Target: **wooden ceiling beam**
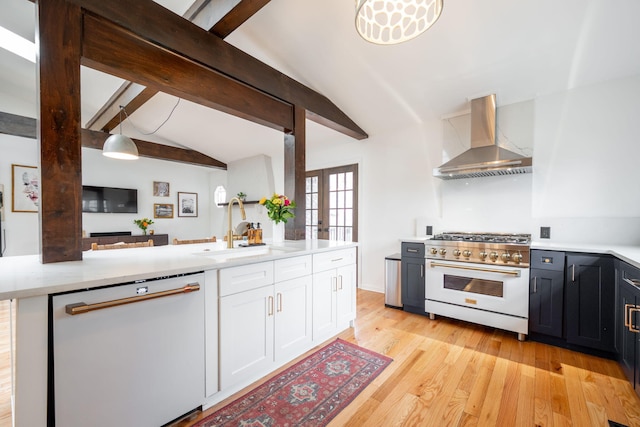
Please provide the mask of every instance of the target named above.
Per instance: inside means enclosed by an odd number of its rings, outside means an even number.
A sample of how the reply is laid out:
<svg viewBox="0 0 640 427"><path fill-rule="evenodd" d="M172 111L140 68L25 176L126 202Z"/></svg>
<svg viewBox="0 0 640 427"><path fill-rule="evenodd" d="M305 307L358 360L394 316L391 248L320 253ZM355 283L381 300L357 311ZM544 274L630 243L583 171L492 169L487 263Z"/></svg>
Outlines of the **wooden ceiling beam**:
<svg viewBox="0 0 640 427"><path fill-rule="evenodd" d="M119 123L120 106L126 106L133 102L144 90L144 86L133 82L125 81L97 112L85 125L86 129L99 130L108 132L115 128Z"/></svg>
<svg viewBox="0 0 640 427"><path fill-rule="evenodd" d="M226 170L228 165L196 151L154 143L137 139L133 139L138 149L140 156L157 159L209 167ZM111 135L104 132L83 129L81 130L82 146L84 147L98 149L102 150L105 140Z"/></svg>
<svg viewBox="0 0 640 427"><path fill-rule="evenodd" d="M228 165L218 160L210 157L196 151L175 147L168 146L138 139L133 139L138 149L140 156L144 157L189 164L226 170ZM4 134L18 136L33 139L37 138L37 123L36 119L3 112L0 112L0 134ZM105 140L111 135L107 133L88 129L81 129L81 144L83 148L102 149Z"/></svg>
<svg viewBox="0 0 640 427"><path fill-rule="evenodd" d="M182 16L202 28L209 28L210 32L224 38L248 19L271 0L229 0L223 1L197 0L192 5ZM140 89L138 84L126 81L123 86L94 116L87 124L86 128L111 132L119 123L119 105L124 106L128 114L132 114L154 96L158 93L158 90L147 88Z"/></svg>
<svg viewBox="0 0 640 427"><path fill-rule="evenodd" d="M285 102L264 94L170 51L162 49L110 22L85 14L83 24L84 29L82 51L83 63L95 69L129 80L138 82L148 87L273 128L282 131L292 126L292 106Z"/></svg>
<svg viewBox="0 0 640 427"><path fill-rule="evenodd" d="M306 110L307 117L356 139L364 139L369 136L351 119L327 98L256 59L212 34L150 0L140 0L133 2L126 0L69 0L91 13L109 20L137 35L141 38L199 63L227 77L229 82L236 81Z"/></svg>
<svg viewBox="0 0 640 427"><path fill-rule="evenodd" d="M209 31L223 40L225 38L239 27L263 7L271 1L269 0L240 0L232 9L227 11L210 29Z"/></svg>

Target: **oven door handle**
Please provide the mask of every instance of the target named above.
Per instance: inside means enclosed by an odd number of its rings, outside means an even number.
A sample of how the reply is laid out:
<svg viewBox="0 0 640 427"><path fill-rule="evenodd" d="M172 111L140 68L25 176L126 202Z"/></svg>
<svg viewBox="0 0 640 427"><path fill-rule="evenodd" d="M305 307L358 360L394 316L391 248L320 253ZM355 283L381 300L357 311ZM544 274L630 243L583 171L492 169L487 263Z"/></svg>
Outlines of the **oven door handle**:
<svg viewBox="0 0 640 427"><path fill-rule="evenodd" d="M445 264L437 262L430 262L431 267L442 267L456 269L470 270L484 272L495 273L516 276L514 277L519 277L521 274L520 270L503 270L487 268L483 267L479 267L464 265L455 265Z"/></svg>

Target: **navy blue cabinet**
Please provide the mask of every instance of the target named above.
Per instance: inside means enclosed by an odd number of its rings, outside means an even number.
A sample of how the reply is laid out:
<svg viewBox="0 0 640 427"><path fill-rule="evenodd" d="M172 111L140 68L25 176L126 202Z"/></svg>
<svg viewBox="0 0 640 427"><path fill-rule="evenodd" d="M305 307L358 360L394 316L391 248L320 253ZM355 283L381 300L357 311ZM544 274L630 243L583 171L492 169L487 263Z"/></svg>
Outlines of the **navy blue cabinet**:
<svg viewBox="0 0 640 427"><path fill-rule="evenodd" d="M615 281L614 260L609 256L586 254L567 254L566 260L565 283L565 307L566 339L567 343L586 347L613 353L615 349L614 345L615 337Z"/></svg>
<svg viewBox="0 0 640 427"><path fill-rule="evenodd" d="M402 301L404 310L420 314L425 314L425 246L423 243L403 242L401 252L401 275Z"/></svg>
<svg viewBox="0 0 640 427"><path fill-rule="evenodd" d="M616 340L615 344L619 362L625 375L634 386L636 393L640 395L640 319L638 315L640 311L640 269L639 269L619 260L617 269L616 284L617 289L616 310Z"/></svg>
<svg viewBox="0 0 640 427"><path fill-rule="evenodd" d="M552 251L532 250L531 255L530 285L529 294L529 331L555 337L563 337L563 332L564 278L565 252Z"/></svg>

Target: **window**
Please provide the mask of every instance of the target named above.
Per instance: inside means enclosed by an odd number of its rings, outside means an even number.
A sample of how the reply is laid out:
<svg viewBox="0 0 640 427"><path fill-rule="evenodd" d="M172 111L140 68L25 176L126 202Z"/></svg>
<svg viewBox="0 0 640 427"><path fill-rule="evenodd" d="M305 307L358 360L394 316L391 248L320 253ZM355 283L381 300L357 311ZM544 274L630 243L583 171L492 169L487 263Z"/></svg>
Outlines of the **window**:
<svg viewBox="0 0 640 427"><path fill-rule="evenodd" d="M216 204L219 205L226 202L226 189L222 186L217 186L214 192L214 199Z"/></svg>

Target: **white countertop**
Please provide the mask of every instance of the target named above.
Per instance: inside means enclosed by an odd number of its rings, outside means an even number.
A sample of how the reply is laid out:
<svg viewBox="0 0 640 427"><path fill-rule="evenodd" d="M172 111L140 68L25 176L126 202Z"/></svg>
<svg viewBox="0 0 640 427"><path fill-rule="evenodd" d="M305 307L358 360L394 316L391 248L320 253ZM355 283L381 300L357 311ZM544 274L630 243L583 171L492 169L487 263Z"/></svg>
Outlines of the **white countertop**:
<svg viewBox="0 0 640 427"><path fill-rule="evenodd" d="M640 246L611 245L580 243L554 243L542 241L533 241L531 244L531 249L550 250L572 252L577 252L603 254L609 254L640 269Z"/></svg>
<svg viewBox="0 0 640 427"><path fill-rule="evenodd" d="M31 297L151 278L156 277L222 268L343 248L357 246L357 243L351 243L321 240L304 240L302 241L286 241L280 244L226 250L226 242L209 243L185 245L174 245L114 250L88 251L83 252L83 260L57 263L41 264L39 255L8 257L0 258L0 300ZM226 254L239 255L252 251L256 254L225 259L215 258ZM274 248L274 253L264 253L269 248Z"/></svg>
<svg viewBox="0 0 640 427"><path fill-rule="evenodd" d="M604 254L609 254L640 269L640 246L610 245L583 243L560 243L541 240L531 242L530 249L550 250L559 251ZM420 237L414 237L400 238L401 242L424 243L431 238L422 236Z"/></svg>

